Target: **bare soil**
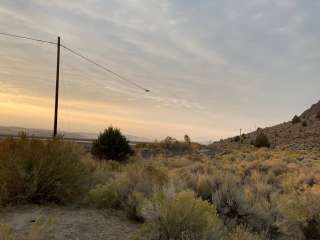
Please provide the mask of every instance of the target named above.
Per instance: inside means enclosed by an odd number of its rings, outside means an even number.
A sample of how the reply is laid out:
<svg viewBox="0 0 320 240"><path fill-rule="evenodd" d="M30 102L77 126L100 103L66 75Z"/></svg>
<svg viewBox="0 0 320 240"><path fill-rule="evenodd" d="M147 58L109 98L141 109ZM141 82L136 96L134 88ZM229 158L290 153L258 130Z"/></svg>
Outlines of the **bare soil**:
<svg viewBox="0 0 320 240"><path fill-rule="evenodd" d="M0 223L8 225L11 229L13 239L22 240L22 239L53 240L62 240L66 239L73 240L96 240L100 239L107 240L123 240L130 239L134 233L138 230L139 225L126 219L126 217L116 212L107 212L102 210L90 209L75 207L43 206L27 206L13 207L1 210L0 215ZM27 237L31 234L34 236Z"/></svg>

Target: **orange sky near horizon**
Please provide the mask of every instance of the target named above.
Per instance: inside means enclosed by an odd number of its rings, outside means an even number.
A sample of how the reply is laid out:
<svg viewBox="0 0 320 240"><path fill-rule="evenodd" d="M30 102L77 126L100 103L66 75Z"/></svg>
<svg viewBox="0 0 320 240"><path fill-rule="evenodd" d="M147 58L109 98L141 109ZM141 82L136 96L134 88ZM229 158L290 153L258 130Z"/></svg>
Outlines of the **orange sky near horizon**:
<svg viewBox="0 0 320 240"><path fill-rule="evenodd" d="M132 109L127 109L123 106L108 105L103 103L68 100L60 104L59 117L59 130L64 131L73 131L93 133L98 133L108 126L111 125L119 127L127 134L145 137L152 139L156 139L163 138L168 135L177 136L180 140L184 137L177 135L184 130L188 134L192 133L192 126L185 124L177 125L174 123L156 120L151 121L149 120L144 121L142 118L132 118L131 114L136 111ZM16 126L29 128L52 129L53 109L53 99L23 95L16 93L0 93L0 106L1 112L0 121L0 125L7 126ZM202 135L208 134L208 129L203 128ZM172 129L176 129L176 132L166 132L165 129ZM220 132L219 134L224 135L231 134L228 132ZM185 129L191 130L188 133ZM123 109L119 112L119 108ZM199 128L197 130L199 134Z"/></svg>

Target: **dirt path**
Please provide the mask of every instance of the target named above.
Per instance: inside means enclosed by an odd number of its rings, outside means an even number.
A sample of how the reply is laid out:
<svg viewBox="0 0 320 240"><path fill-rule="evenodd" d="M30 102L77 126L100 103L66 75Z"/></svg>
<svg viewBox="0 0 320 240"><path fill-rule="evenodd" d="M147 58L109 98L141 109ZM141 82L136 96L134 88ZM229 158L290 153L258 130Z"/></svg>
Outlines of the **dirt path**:
<svg viewBox="0 0 320 240"><path fill-rule="evenodd" d="M10 227L14 239L43 240L62 240L66 239L71 240L125 240L129 239L139 227L139 225L129 221L123 216L119 216L121 214L105 212L101 210L87 209L71 207L58 207L26 206L3 210L0 214L0 223L4 223Z"/></svg>

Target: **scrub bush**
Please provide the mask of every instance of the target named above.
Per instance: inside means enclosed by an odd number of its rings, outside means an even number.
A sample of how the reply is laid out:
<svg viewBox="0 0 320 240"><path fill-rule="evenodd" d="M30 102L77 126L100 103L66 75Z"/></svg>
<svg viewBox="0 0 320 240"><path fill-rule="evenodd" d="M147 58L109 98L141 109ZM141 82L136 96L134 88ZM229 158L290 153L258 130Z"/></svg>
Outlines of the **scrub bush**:
<svg viewBox="0 0 320 240"><path fill-rule="evenodd" d="M129 144L129 142L126 138L121 132L120 129L109 127L109 128L99 135L98 139L94 141L91 152L96 157L100 160L106 160L125 161L130 156L134 153Z"/></svg>
<svg viewBox="0 0 320 240"><path fill-rule="evenodd" d="M171 193L160 192L154 195L154 197L145 206L143 210L143 216L147 219L147 223L143 227L136 239L140 239L169 240L173 239L180 240L199 240L220 239L221 235L221 224L216 212L215 207L206 201L196 198L194 193L190 191L185 191L177 194Z"/></svg>
<svg viewBox="0 0 320 240"><path fill-rule="evenodd" d="M19 140L8 139L0 142L0 203L4 204L11 203L37 203L46 202L65 203L74 200L86 192L87 188L88 173L84 164L81 160L83 154L82 150L78 145L58 139L47 141L43 141L32 139L30 140L23 136Z"/></svg>

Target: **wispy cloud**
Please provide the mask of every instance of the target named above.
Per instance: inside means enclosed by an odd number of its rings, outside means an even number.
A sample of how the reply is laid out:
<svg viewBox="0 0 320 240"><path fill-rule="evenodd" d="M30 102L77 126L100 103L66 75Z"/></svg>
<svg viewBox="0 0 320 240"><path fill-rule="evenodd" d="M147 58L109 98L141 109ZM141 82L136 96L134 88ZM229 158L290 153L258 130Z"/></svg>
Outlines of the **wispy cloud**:
<svg viewBox="0 0 320 240"><path fill-rule="evenodd" d="M176 134L181 134L185 129L200 137L219 138L237 131L239 127L249 129L256 124L265 125L288 119L293 114L302 110L319 96L315 89L319 89L318 73L320 54L319 46L320 32L316 24L319 20L320 3L313 1L283 0L262 0L240 1L236 0L196 1L142 0L72 0L68 1L62 0L51 1L41 0L3 0L0 5L1 30L30 35L52 40L61 35L64 43L76 49L127 77L151 89L151 94L144 94L134 87L111 76L63 51L62 62L62 96L65 103L86 121L75 123L72 127L82 127L86 125L91 129L102 126L104 121L111 120L124 126L130 131L139 130L146 136L151 135L155 137L164 133L161 129L155 130L156 125ZM49 100L53 95L55 67L55 48L1 38L1 54L0 73L1 93L9 93ZM294 105L291 104L303 90L305 99ZM96 116L90 127L89 118L83 117L91 112ZM18 106L23 98L14 100ZM31 105L37 103L24 99ZM50 104L43 107L50 111ZM104 111L104 106L112 111ZM94 111L94 105L100 106Z"/></svg>

